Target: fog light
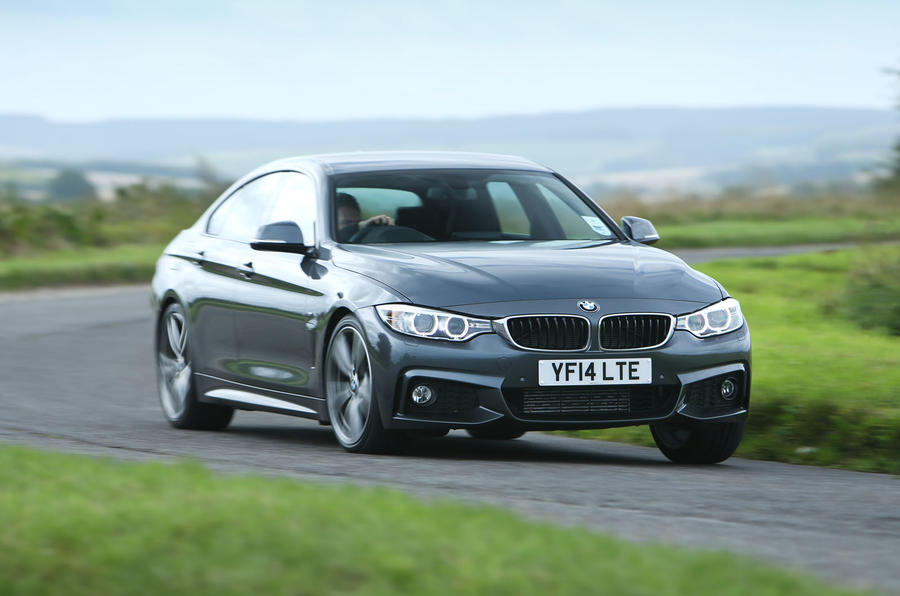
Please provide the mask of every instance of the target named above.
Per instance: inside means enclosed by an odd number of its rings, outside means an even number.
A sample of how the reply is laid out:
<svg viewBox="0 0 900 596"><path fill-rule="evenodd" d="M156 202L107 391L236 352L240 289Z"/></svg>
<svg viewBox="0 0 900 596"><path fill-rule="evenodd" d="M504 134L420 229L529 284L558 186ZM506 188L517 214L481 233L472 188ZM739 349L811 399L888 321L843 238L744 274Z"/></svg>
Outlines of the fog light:
<svg viewBox="0 0 900 596"><path fill-rule="evenodd" d="M417 405L424 406L432 405L436 399L436 392L430 387L427 385L421 384L416 386L415 386L411 392L411 398Z"/></svg>
<svg viewBox="0 0 900 596"><path fill-rule="evenodd" d="M730 400L734 397L736 389L736 384L732 378L727 378L721 383L720 391L722 398L726 400Z"/></svg>

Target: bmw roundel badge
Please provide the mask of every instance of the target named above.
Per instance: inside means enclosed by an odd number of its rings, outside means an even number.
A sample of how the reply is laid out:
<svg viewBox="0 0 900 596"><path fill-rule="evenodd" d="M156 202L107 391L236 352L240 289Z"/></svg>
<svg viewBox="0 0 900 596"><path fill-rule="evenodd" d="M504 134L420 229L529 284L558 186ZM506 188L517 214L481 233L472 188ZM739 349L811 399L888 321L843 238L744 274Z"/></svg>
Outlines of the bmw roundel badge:
<svg viewBox="0 0 900 596"><path fill-rule="evenodd" d="M588 300L583 300L578 302L578 306L584 311L588 312L592 312L596 311L598 307L597 304L592 301Z"/></svg>

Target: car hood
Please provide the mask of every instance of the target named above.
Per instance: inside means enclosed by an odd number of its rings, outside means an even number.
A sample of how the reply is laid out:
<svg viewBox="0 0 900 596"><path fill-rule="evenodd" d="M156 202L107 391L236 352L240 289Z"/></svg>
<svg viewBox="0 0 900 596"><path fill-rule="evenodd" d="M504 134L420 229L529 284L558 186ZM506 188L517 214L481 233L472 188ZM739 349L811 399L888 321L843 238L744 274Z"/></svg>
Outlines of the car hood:
<svg viewBox="0 0 900 596"><path fill-rule="evenodd" d="M415 243L382 245L340 245L331 253L335 265L372 278L394 289L416 304L444 308L455 306L500 302L569 299L658 299L684 301L704 305L723 299L724 293L713 279L692 269L679 258L665 251L634 243L617 242L599 245L582 241L548 241L542 242Z"/></svg>

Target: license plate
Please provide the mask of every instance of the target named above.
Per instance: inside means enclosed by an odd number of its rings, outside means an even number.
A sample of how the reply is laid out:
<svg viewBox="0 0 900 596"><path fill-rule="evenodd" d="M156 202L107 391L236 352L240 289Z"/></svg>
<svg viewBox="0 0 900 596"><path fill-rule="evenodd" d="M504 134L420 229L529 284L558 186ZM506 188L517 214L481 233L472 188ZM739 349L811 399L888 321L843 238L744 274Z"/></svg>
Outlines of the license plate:
<svg viewBox="0 0 900 596"><path fill-rule="evenodd" d="M583 359L561 360L539 360L538 365L538 378L540 386L566 385L597 385L650 384L652 380L652 362L650 358L631 358L629 359Z"/></svg>

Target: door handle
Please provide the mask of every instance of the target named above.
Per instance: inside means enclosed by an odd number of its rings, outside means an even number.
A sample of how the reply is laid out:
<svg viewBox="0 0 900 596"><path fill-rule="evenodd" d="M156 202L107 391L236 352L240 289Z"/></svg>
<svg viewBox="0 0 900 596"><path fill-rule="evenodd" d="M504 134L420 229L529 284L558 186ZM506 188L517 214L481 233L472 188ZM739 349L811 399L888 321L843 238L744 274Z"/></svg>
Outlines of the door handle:
<svg viewBox="0 0 900 596"><path fill-rule="evenodd" d="M186 256L198 262L201 262L205 260L205 250L189 247L187 251Z"/></svg>
<svg viewBox="0 0 900 596"><path fill-rule="evenodd" d="M236 268L239 273L246 278L252 277L255 272L252 262L248 262L241 265Z"/></svg>

